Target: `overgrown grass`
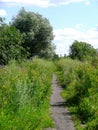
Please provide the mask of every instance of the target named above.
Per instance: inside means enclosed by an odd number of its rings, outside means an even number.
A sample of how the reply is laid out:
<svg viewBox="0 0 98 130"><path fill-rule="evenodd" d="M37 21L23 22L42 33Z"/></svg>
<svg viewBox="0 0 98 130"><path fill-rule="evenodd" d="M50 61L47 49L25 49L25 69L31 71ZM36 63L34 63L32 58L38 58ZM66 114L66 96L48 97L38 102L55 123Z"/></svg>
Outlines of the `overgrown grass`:
<svg viewBox="0 0 98 130"><path fill-rule="evenodd" d="M86 63L81 63L81 62L69 59L62 59L57 62L59 73L59 78L61 83L64 88L64 90L62 94L65 99L67 102L75 120L77 121L75 121L77 128L77 130L97 130L98 128L98 67L95 67L90 64Z"/></svg>
<svg viewBox="0 0 98 130"><path fill-rule="evenodd" d="M7 66L3 68L0 69L0 130L42 130L43 128L52 127L53 127L52 119L51 119L49 111L49 106L51 90L51 85L52 77L54 66L52 62L39 59L36 59L32 61L23 62L19 64L12 62Z"/></svg>

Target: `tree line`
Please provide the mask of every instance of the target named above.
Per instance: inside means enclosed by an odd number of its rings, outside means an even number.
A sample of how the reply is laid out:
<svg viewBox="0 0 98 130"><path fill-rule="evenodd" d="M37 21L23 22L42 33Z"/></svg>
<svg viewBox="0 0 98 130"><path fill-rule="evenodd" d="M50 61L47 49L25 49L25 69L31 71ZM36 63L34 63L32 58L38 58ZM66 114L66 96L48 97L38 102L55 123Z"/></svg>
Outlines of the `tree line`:
<svg viewBox="0 0 98 130"><path fill-rule="evenodd" d="M48 19L44 17L40 14L39 13L29 12L22 8L15 17L13 17L11 22L9 24L5 23L5 22L4 18L0 18L0 64L8 64L9 61L13 59L17 60L28 59L32 58L32 57L36 56L40 58L58 59L59 57L55 52L55 46L52 42L54 38L53 29ZM75 40L70 47L70 50L68 56L69 57L73 59L77 59L81 61L90 60L98 57L98 50L93 48L93 46L92 46L88 43ZM66 55L63 56L66 57Z"/></svg>

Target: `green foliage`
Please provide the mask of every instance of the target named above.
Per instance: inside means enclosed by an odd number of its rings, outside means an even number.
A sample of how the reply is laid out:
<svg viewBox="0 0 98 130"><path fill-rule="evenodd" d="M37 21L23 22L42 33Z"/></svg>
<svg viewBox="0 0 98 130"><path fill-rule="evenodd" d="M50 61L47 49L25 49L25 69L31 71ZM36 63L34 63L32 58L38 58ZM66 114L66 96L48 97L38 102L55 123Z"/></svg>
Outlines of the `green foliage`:
<svg viewBox="0 0 98 130"><path fill-rule="evenodd" d="M24 38L24 42L23 42L22 46L27 49L27 48L30 50L28 50L30 54L30 58L31 57L35 55L37 55L41 57L45 57L46 52L49 56L53 57L52 56L54 53L53 48L52 50L53 47L51 43L51 42L53 39L53 33L52 29L53 31L51 24L50 26L49 20L45 18L41 15L37 13L31 12L27 12L23 7L19 12L17 16L13 18L13 20L12 25L13 25L18 29L19 29L22 34Z"/></svg>
<svg viewBox="0 0 98 130"><path fill-rule="evenodd" d="M47 48L44 50L44 49L40 51L39 55L40 59L42 57L46 59L53 59L55 55L55 47L56 46L52 45L49 44Z"/></svg>
<svg viewBox="0 0 98 130"><path fill-rule="evenodd" d="M58 61L58 63L59 71L61 72L59 78L61 82L61 83L65 89L63 93L62 92L63 97L64 97L71 108L71 110L75 115L81 121L80 124L85 124L83 128L81 129L88 130L97 130L98 128L98 104L97 106L98 102L98 67L93 66L87 63L81 63L81 62L68 59L62 59ZM80 130L80 126L79 129Z"/></svg>
<svg viewBox="0 0 98 130"><path fill-rule="evenodd" d="M17 16L13 18L12 24L11 22L10 25L8 25L4 22L4 18L1 18L0 16L0 64L8 64L9 61L14 59L17 60L21 61L23 59L28 58L32 58L33 56L42 57L48 59L53 59L53 58L55 54L55 47L53 43L52 45L53 36L53 31L52 27L49 22L49 20L45 18L41 15L37 13L31 12L27 12L23 7L19 12Z"/></svg>
<svg viewBox="0 0 98 130"><path fill-rule="evenodd" d="M59 72L60 73L59 78L61 82L61 84L64 88L72 81L76 80L76 76L74 75L75 71L76 67L77 69L76 65L77 67L80 63L80 62L76 60L76 61L73 60L68 58L64 59L66 58L60 58L62 59L58 60L57 64ZM65 69L66 67L66 71ZM68 76L65 76L66 75Z"/></svg>
<svg viewBox="0 0 98 130"><path fill-rule="evenodd" d="M12 62L7 66L1 69L0 70L0 117L0 129L3 130L41 130L48 127L53 126L52 120L50 116L49 115L49 105L51 89L51 85L53 70L54 66L51 62L42 60L40 59L35 59L32 61L23 62L19 64Z"/></svg>
<svg viewBox="0 0 98 130"><path fill-rule="evenodd" d="M2 24L0 27L0 64L7 64L10 60L14 59L18 60L26 56L26 52L25 51L21 45L23 41L23 39L20 33L15 27L6 25L7 24Z"/></svg>
<svg viewBox="0 0 98 130"><path fill-rule="evenodd" d="M83 61L87 60L91 60L93 56L94 57L96 53L96 50L89 44L85 42L78 42L76 39L70 47L70 51L69 56L73 59L77 59Z"/></svg>

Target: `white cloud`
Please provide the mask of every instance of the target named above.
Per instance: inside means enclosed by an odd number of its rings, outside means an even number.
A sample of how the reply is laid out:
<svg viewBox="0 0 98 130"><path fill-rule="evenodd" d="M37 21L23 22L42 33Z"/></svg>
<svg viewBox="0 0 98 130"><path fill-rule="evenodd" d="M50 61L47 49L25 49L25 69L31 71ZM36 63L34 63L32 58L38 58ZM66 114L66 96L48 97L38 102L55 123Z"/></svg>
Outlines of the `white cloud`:
<svg viewBox="0 0 98 130"><path fill-rule="evenodd" d="M86 42L90 44L95 48L98 48L98 30L96 29L91 29L83 31L81 29L73 28L63 28L65 29L60 29L54 30L54 36L55 34L54 42L56 45L56 53L64 55L65 53L68 54L70 45L72 44L74 40L76 40Z"/></svg>
<svg viewBox="0 0 98 130"><path fill-rule="evenodd" d="M6 11L4 9L0 9L0 16L3 17L7 15Z"/></svg>
<svg viewBox="0 0 98 130"><path fill-rule="evenodd" d="M36 6L43 7L56 6L52 3L48 1L50 0L1 0L1 2L3 2L9 5L20 5L18 4L23 5L32 5Z"/></svg>
<svg viewBox="0 0 98 130"><path fill-rule="evenodd" d="M89 0L90 1L86 0L49 0L52 2L56 4L63 5L67 5L73 3L83 2L86 3L91 1Z"/></svg>
<svg viewBox="0 0 98 130"><path fill-rule="evenodd" d="M91 4L89 0L84 3L87 5L87 6Z"/></svg>
<svg viewBox="0 0 98 130"><path fill-rule="evenodd" d="M65 5L73 3L83 2L87 5L89 5L91 0L2 0L0 1L8 4L11 5L19 5L17 4L26 5L31 5L43 7L57 6L61 5Z"/></svg>

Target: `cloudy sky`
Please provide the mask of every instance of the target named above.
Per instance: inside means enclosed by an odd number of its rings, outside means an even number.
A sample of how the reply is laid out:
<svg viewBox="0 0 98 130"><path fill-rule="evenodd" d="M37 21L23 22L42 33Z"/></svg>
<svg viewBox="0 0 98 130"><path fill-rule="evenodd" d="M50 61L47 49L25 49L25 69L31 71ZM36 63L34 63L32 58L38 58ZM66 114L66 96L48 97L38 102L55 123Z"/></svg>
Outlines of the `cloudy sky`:
<svg viewBox="0 0 98 130"><path fill-rule="evenodd" d="M37 12L41 14L45 17L49 19L50 23L53 27L53 29L55 37L53 43L55 43L56 47L56 50L57 54L62 54L60 55L67 54L68 54L69 48L69 47L73 42L74 40L83 41L92 44L92 45L94 48L98 48L98 0L0 0L0 16L6 18L6 22L10 22L13 16L17 15L17 14L21 8L22 7L23 7L28 11Z"/></svg>

